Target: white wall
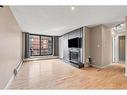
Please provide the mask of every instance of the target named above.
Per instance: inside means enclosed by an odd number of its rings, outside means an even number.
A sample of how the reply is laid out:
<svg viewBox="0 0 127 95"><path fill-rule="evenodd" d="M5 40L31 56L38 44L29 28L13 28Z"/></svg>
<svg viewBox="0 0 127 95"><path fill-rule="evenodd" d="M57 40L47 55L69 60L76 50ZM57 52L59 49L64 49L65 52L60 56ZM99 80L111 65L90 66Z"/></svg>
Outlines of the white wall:
<svg viewBox="0 0 127 95"><path fill-rule="evenodd" d="M63 36L59 38L59 58L61 58L62 60L63 56Z"/></svg>
<svg viewBox="0 0 127 95"><path fill-rule="evenodd" d="M87 28L86 26L85 31L85 42L84 40L85 44L85 59L87 62L87 58L90 56L92 58L92 62L93 66L100 67L101 67L111 64L112 60L112 39L110 29L103 25L98 25L96 26L91 28Z"/></svg>
<svg viewBox="0 0 127 95"><path fill-rule="evenodd" d="M112 62L112 37L111 33L110 28L106 27L107 26L102 25L102 66L110 65Z"/></svg>
<svg viewBox="0 0 127 95"><path fill-rule="evenodd" d="M16 20L13 15L9 7L5 6L2 8L0 8L0 89L6 88L5 87L10 79L12 77L14 68L15 68L22 59L22 35L21 30L16 21Z"/></svg>
<svg viewBox="0 0 127 95"><path fill-rule="evenodd" d="M90 39L89 37L90 41L90 56L93 60L91 61L93 61L93 65L97 66L101 66L102 64L102 25L97 25L99 26L92 27L89 36L90 34Z"/></svg>
<svg viewBox="0 0 127 95"><path fill-rule="evenodd" d="M90 28L86 27L83 27L83 59L84 57L83 62L85 65L86 66L88 66L88 59L90 55L90 30L91 32Z"/></svg>

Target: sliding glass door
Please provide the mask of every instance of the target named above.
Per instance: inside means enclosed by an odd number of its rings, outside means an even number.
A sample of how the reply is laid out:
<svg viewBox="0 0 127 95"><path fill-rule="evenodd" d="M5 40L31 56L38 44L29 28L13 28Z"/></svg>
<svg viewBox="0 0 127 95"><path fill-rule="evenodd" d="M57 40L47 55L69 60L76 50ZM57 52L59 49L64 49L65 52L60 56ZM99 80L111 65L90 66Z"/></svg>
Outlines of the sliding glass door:
<svg viewBox="0 0 127 95"><path fill-rule="evenodd" d="M50 36L46 36L40 35L30 34L29 39L29 43L30 49L29 47L30 55L33 56L41 56L52 55L53 42L53 38Z"/></svg>
<svg viewBox="0 0 127 95"><path fill-rule="evenodd" d="M30 53L31 56L36 56L40 55L40 36L35 35L31 35L30 34L29 39Z"/></svg>
<svg viewBox="0 0 127 95"><path fill-rule="evenodd" d="M41 36L41 55L51 55L52 53L52 37L49 37Z"/></svg>

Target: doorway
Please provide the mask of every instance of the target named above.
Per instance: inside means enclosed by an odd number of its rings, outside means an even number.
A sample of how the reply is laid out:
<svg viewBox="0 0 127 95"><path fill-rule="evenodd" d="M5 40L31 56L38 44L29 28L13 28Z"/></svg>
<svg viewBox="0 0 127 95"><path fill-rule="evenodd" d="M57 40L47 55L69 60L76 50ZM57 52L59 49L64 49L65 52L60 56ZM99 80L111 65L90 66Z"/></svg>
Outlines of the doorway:
<svg viewBox="0 0 127 95"><path fill-rule="evenodd" d="M125 62L125 36L119 36L119 62Z"/></svg>

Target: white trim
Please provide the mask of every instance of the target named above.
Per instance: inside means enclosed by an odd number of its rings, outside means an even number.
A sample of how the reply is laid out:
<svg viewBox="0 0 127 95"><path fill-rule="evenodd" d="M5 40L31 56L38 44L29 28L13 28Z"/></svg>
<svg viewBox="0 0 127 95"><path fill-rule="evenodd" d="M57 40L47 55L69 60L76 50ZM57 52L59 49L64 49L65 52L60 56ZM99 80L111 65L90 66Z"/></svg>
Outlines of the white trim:
<svg viewBox="0 0 127 95"><path fill-rule="evenodd" d="M8 82L4 89L7 90L5 89L9 89L8 88L12 82L15 76L14 73Z"/></svg>
<svg viewBox="0 0 127 95"><path fill-rule="evenodd" d="M106 67L113 65L111 64L107 64L109 65L102 66L92 65L93 67L102 69Z"/></svg>
<svg viewBox="0 0 127 95"><path fill-rule="evenodd" d="M86 62L87 63L82 63L84 64L84 68L87 67L91 66Z"/></svg>
<svg viewBox="0 0 127 95"><path fill-rule="evenodd" d="M103 68L100 66L94 65L90 65L96 68Z"/></svg>
<svg viewBox="0 0 127 95"><path fill-rule="evenodd" d="M23 63L23 60L21 60L20 64L19 62L19 67L17 69L17 73L19 71Z"/></svg>
<svg viewBox="0 0 127 95"><path fill-rule="evenodd" d="M15 77L14 72L7 84L4 89L7 90L5 89L9 89L8 88L12 82ZM22 59L21 62L20 61L18 65L20 66L17 68L17 73L19 71L23 63L23 61Z"/></svg>

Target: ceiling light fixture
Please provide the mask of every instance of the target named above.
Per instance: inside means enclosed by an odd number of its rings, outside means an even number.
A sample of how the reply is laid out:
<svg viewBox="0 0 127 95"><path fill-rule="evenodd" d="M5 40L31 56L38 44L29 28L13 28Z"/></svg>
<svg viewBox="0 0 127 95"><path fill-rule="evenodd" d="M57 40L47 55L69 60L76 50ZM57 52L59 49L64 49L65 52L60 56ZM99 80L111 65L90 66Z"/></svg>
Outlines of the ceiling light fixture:
<svg viewBox="0 0 127 95"><path fill-rule="evenodd" d="M71 6L71 10L74 11L75 9L75 7L73 6Z"/></svg>

